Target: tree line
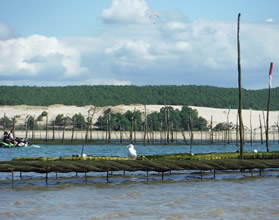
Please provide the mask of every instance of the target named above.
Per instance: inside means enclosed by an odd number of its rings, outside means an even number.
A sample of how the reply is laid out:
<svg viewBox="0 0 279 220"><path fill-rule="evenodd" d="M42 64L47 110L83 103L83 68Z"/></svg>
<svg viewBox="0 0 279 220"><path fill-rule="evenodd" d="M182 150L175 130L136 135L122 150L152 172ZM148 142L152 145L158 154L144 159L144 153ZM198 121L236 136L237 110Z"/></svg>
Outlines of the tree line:
<svg viewBox="0 0 279 220"><path fill-rule="evenodd" d="M76 114L72 117L66 116L62 114L58 114L53 121L48 121L48 114L45 110L36 118L29 116L25 125L25 129L39 129L39 122L45 121L43 128L44 130L47 125L56 127L56 129L65 129L66 127L72 129L92 129L101 130L105 131L109 130L118 131L127 131L131 130L136 131L184 131L182 130L204 131L209 129L207 122L204 118L198 116L198 112L187 106L183 106L181 110L174 109L173 107L167 106L160 109L160 112L154 112L150 114L143 113L137 110L133 111L128 111L123 114L119 113L113 113L109 107L104 113L104 115L100 116L94 124L92 122L92 117L86 118L80 114ZM16 122L16 117L11 119L5 116L0 119L0 124L4 127L13 127Z"/></svg>
<svg viewBox="0 0 279 220"><path fill-rule="evenodd" d="M115 131L125 131L133 129L135 131L143 131L147 130L152 131L164 131L169 130L173 131L190 130L190 125L192 125L192 130L200 130L200 131L208 129L207 125L207 121L203 118L198 116L198 112L187 106L182 107L181 111L169 106L167 106L160 109L160 112L154 112L147 115L139 111L128 111L124 114L116 113L112 113L110 109L106 110L103 116L99 117L95 125L101 130L107 130L109 125L109 128Z"/></svg>
<svg viewBox="0 0 279 220"><path fill-rule="evenodd" d="M55 104L73 105L80 106L90 105L99 106L113 106L121 104L127 105L132 104L144 104L149 105L153 104L164 105L177 105L198 106L218 108L226 108L230 105L234 108L238 108L238 88L226 88L210 86L183 85L179 86L172 85L152 86L120 86L102 85L92 86L84 85L82 86L47 87L25 86L0 86L0 105L20 105L47 106ZM243 109L266 110L266 106L268 93L268 89L254 90L249 90L243 89ZM272 88L271 97L270 110L279 110L279 102L276 102L276 99L279 95L279 88Z"/></svg>

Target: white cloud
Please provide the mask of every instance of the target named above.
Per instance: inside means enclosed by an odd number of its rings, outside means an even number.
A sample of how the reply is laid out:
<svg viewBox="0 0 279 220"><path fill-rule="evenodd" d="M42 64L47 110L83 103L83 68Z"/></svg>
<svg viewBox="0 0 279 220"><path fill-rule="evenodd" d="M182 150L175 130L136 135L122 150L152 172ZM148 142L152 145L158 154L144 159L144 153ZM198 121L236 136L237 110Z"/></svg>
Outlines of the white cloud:
<svg viewBox="0 0 279 220"><path fill-rule="evenodd" d="M109 22L114 23L114 22L135 23L145 23L148 21L148 17L150 14L150 10L145 0L112 0L110 7L104 10L103 11L101 17L105 22Z"/></svg>
<svg viewBox="0 0 279 220"><path fill-rule="evenodd" d="M39 35L33 35L26 38L16 38L4 41L0 41L0 75L10 75L11 73L15 75L36 75L52 67L58 67L66 69L64 72L60 73L61 75L70 76L76 75L87 70L80 66L80 55L79 51L75 49L68 46L64 46L62 42L53 37L51 38Z"/></svg>
<svg viewBox="0 0 279 220"><path fill-rule="evenodd" d="M123 85L121 86L126 85L130 85L133 84L129 81L120 81L116 79L112 79L104 78L105 79L99 78L100 79L90 78L92 79L87 79L85 83L87 85L113 85L118 86Z"/></svg>
<svg viewBox="0 0 279 220"><path fill-rule="evenodd" d="M160 21L155 23L145 20L149 18L150 9L144 0L114 0L109 8L105 9L102 14L102 19L105 21L101 30L93 36L78 36L59 39L36 35L23 38L16 38L0 41L0 84L10 84L16 81L11 81L9 76L21 77L20 83L30 83L33 76L35 86L38 80L40 85L58 85L60 80L61 85L88 84L138 85L171 84L193 84L237 87L237 66L236 21L213 21L204 19L190 21L186 19L184 15L178 12L160 12ZM274 75L273 84L276 88L276 77L279 73L276 67L276 62L279 58L279 31L277 23L248 23L242 22L240 31L241 45L241 58L243 73L243 87L248 88L265 88L268 83L264 81L270 62L274 61Z"/></svg>
<svg viewBox="0 0 279 220"><path fill-rule="evenodd" d="M185 24L181 22L171 22L167 23L167 25L168 29L172 30L183 29L181 30L185 29Z"/></svg>
<svg viewBox="0 0 279 220"><path fill-rule="evenodd" d="M148 60L146 61L154 60L155 58L149 51L151 45L143 40L133 41L128 40L124 42L117 44L110 48L105 49L105 54L114 56L116 62L122 65L136 65L140 66L141 62L141 61Z"/></svg>
<svg viewBox="0 0 279 220"><path fill-rule="evenodd" d="M274 19L270 18L266 19L267 24L268 23L272 23L275 22Z"/></svg>

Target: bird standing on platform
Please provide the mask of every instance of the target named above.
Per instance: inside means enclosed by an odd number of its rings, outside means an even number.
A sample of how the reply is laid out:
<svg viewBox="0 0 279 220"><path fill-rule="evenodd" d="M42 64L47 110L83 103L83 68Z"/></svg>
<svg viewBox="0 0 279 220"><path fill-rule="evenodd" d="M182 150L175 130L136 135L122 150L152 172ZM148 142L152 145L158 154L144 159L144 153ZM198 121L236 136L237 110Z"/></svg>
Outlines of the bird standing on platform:
<svg viewBox="0 0 279 220"><path fill-rule="evenodd" d="M132 144L128 144L130 145L126 146L128 149L128 158L132 159L136 159L137 157L137 155L136 150L135 150L133 145Z"/></svg>

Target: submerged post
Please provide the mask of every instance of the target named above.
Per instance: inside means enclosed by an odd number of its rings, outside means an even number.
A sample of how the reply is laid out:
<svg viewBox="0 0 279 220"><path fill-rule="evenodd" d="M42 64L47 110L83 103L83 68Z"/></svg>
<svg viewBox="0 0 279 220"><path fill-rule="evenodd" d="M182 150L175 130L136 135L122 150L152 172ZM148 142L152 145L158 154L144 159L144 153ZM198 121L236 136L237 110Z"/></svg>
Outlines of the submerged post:
<svg viewBox="0 0 279 220"><path fill-rule="evenodd" d="M10 169L12 176L12 188L14 185L14 174L13 169Z"/></svg>
<svg viewBox="0 0 279 220"><path fill-rule="evenodd" d="M238 110L239 118L239 125L240 143L240 159L243 159L243 147L244 143L243 134L243 129L242 112L242 95L241 78L241 65L240 48L240 18L241 14L239 12L238 17L237 34L237 38L238 56L238 75L239 93L239 106Z"/></svg>

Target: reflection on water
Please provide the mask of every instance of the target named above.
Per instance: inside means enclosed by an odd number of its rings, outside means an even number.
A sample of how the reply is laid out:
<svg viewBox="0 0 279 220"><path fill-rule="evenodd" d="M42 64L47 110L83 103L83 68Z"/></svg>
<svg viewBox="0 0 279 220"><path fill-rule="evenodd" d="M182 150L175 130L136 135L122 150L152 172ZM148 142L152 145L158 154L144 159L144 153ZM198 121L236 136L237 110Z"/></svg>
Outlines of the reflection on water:
<svg viewBox="0 0 279 220"><path fill-rule="evenodd" d="M19 173L15 173L15 186L11 187L11 173L0 173L0 219L138 219L274 219L279 219L279 203L278 170L265 170L263 176L259 176L259 172L255 170L252 177L250 172L225 172L217 171L215 180L211 171L204 172L202 180L199 172L183 171L164 172L163 181L161 173L150 172L148 183L145 172L119 172L113 172L109 177L109 183L106 182L106 173L95 173L91 172L87 174L88 180L86 185L84 173L64 173L59 173L57 177L55 173L50 173L46 184L45 174L23 173L21 179ZM43 145L39 147L30 148L0 149L0 160L9 160L14 157L42 156L57 157L81 153L81 146L59 146ZM128 149L121 145L96 145L84 147L86 155L107 156L115 156L126 157ZM189 152L189 146L138 146L135 147L139 155ZM230 152L235 151L235 146L193 146L194 153L219 152ZM252 147L247 145L244 150L249 151L255 149L265 152L265 145L253 145ZM278 150L278 145L271 145L271 151Z"/></svg>

